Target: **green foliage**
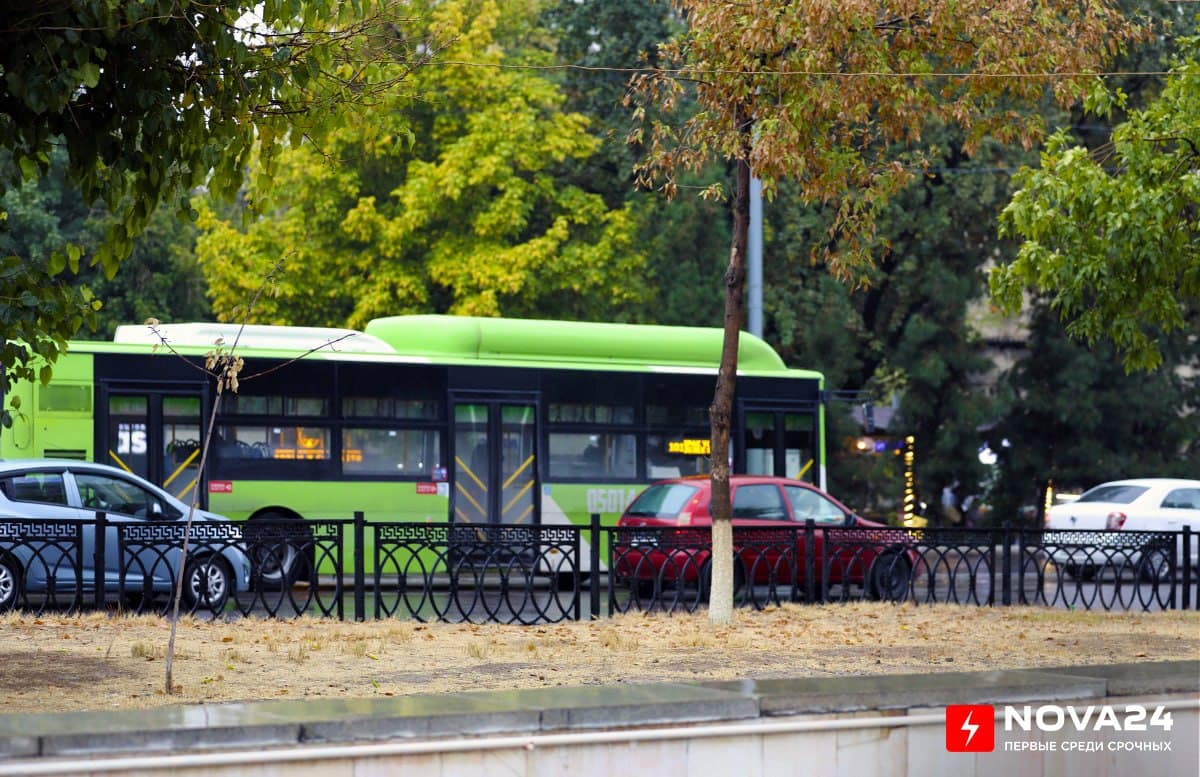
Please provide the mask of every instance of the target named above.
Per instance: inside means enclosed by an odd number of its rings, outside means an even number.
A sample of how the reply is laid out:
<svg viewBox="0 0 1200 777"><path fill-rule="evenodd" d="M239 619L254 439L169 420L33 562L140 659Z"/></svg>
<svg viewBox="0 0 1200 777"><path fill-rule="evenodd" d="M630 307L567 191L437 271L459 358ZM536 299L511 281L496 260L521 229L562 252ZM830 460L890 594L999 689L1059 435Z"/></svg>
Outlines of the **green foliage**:
<svg viewBox="0 0 1200 777"><path fill-rule="evenodd" d="M1068 334L1090 344L1107 337L1121 350L1126 370L1152 369L1163 364L1159 343L1163 335L1186 326L1185 311L1200 298L1200 119L1200 39L1182 39L1180 56L1160 96L1114 128L1110 144L1091 152L1075 144L1064 130L1052 137L1042 155L1040 169L1023 169L1015 179L1019 188L1001 216L1002 233L1024 239L1015 261L996 268L991 278L992 295L1007 311L1019 310L1027 288L1048 296L1050 305L1067 323Z"/></svg>
<svg viewBox="0 0 1200 777"><path fill-rule="evenodd" d="M1036 104L1049 94L1065 105L1077 99L1094 80L1083 77L1142 33L1105 0L1009 4L998 10L991 0L896 2L845 0L836 4L779 0L748 6L705 0L677 0L688 29L661 48L666 67L635 77L632 91L639 104L634 117L642 123L631 139L646 146L646 156L639 164L640 182L674 196L682 171L703 169L714 157L750 164L769 197L779 181L793 179L807 202L828 204L836 214L826 238L810 250L841 274L858 279L874 261L876 222L892 197L909 185L927 160L919 140L930 123L961 127L964 150L972 154L985 139L1028 145L1040 140L1044 124L1039 113L1016 108ZM691 106L684 97L693 93L702 110L672 115L672 108ZM1012 73L1061 73L1062 78L1011 78Z"/></svg>
<svg viewBox="0 0 1200 777"><path fill-rule="evenodd" d="M984 291L983 266L990 256L1007 247L994 241L993 223L1008 194L1006 170L1022 158L1022 151L984 142L973 157L961 152L962 136L938 125L926 129L926 148L933 166L895 198L879 219L879 239L883 247L861 286L850 286L834 279L825 263L810 261L808 247L827 233L833 213L806 205L791 185L781 184L778 198L767 206L765 309L767 333L791 364L822 369L831 387L868 390L879 404L899 403L889 434L913 434L917 441L918 488L926 498L935 497L946 482L977 483L982 475L976 454L980 440L977 428L994 418L999 409L977 384L989 366L973 314L973 303ZM862 510L873 508L859 497L877 493L882 504L897 501L903 486L894 467L862 456L831 435L829 487Z"/></svg>
<svg viewBox="0 0 1200 777"><path fill-rule="evenodd" d="M87 287L104 305L95 315L97 335L109 337L119 324L139 323L152 316L175 320L203 320L211 316L205 293L205 286L194 256L195 226L188 220L177 217L171 209L162 207L154 212L145 232L132 240L132 253L112 279L106 277L101 268L80 263L76 272L61 266L58 274L66 286L77 289ZM7 192L0 200L0 205L9 215L0 236L0 253L34 257L58 255L67 261L72 248L88 253L103 240L113 219L104 206L86 207L77 189L65 177L65 150L58 146L50 153L50 165L45 175Z"/></svg>
<svg viewBox="0 0 1200 777"><path fill-rule="evenodd" d="M611 305L638 298L645 291L637 276L645 260L636 243L638 222L630 206L609 208L601 195L562 181L563 169L596 153L598 143L582 114L563 111L563 96L556 83L532 69L497 65L538 65L548 61L548 52L537 44L536 3L489 2L430 3L413 32L427 39L452 41L438 56L438 61L476 63L467 67L447 64L425 67L407 80L417 97L399 93L381 95L352 121L313 142L294 144L276 157L277 176L269 189L251 185L247 194L265 213L242 230L236 221L202 205L198 250L217 316L231 319L272 266L283 263L272 293L258 302L255 320L294 324L361 325L375 316L431 310L463 314L603 318Z"/></svg>
<svg viewBox="0 0 1200 777"><path fill-rule="evenodd" d="M1200 406L1200 376L1192 369L1167 369L1127 373L1113 344L1105 341L1088 347L1067 336L1055 311L1040 301L1033 315L1029 345L1032 355L1015 366L1002 385L1011 409L989 433L989 446L1000 455L994 497L997 515L1014 516L1022 506L1036 505L1047 480L1062 490L1087 488L1110 479L1144 476L1195 476L1200 469L1200 416L1185 409ZM1170 367L1198 363L1200 343L1183 331L1163 339L1163 352Z"/></svg>
<svg viewBox="0 0 1200 777"><path fill-rule="evenodd" d="M98 304L86 287L77 289L58 281L58 273L49 269L48 262L29 261L15 255L0 257L0 325L5 335L0 361L6 367L0 378L0 393L8 395L15 380L48 382L50 375L48 367L65 348L66 342L83 325L95 327ZM0 413L0 420L6 428L12 425L12 413L21 410L14 401Z"/></svg>
<svg viewBox="0 0 1200 777"><path fill-rule="evenodd" d="M656 64L658 44L680 30L682 25L668 0L557 0L546 12L547 24L556 37L558 60L581 67L564 71L559 76L565 98L564 109L584 113L592 120L591 130L601 141L597 152L583 159L569 160L562 170L565 180L601 194L612 208L627 203L639 222L636 241L648 258L638 283L655 291L644 299L610 307L607 315L612 319L683 325L720 326L723 315L720 291L730 243L730 219L726 204L684 196L670 201L634 187L633 168L644 150L625 141L631 127L628 108L624 105L630 67ZM722 162L696 176L688 175L681 185L696 192L727 176Z"/></svg>
<svg viewBox="0 0 1200 777"><path fill-rule="evenodd" d="M268 176L275 147L290 134L311 132L337 117L338 107L370 98L382 73L375 64L384 59L407 61L409 51L395 42L394 21L408 7L385 0L351 3L317 0L207 2L98 0L94 2L9 3L0 12L5 45L0 50L0 147L12 156L7 175L0 181L0 195L48 173L55 146L66 151L66 177L78 187L85 204L102 202L113 217L102 240L89 247L69 243L62 251L0 258L0 318L7 344L0 358L6 389L13 376L28 377L32 355L52 360L82 325L95 326L98 303L86 287L75 286L72 275L85 258L111 278L162 202L186 214L190 208L182 195L201 185L227 197L240 187L245 161L256 143L263 149L260 175Z"/></svg>

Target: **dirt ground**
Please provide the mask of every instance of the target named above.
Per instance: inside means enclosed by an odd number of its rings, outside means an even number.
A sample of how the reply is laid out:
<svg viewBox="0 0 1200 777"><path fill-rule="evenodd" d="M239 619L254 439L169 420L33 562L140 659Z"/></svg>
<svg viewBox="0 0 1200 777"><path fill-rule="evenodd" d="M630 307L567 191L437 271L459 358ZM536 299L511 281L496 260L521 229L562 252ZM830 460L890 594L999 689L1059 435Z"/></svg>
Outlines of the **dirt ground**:
<svg viewBox="0 0 1200 777"><path fill-rule="evenodd" d="M266 699L391 696L455 691L709 679L859 675L1079 665L1200 658L1200 612L1117 614L1023 608L997 608L862 603L821 606L794 605L736 613L733 625L715 628L705 615L627 615L596 621L537 626L423 624L406 621L351 623L321 620L210 622L186 619L179 622L173 671L174 693L165 694L165 661L170 623L155 617L5 615L0 618L0 695L5 713L93 710Z"/></svg>

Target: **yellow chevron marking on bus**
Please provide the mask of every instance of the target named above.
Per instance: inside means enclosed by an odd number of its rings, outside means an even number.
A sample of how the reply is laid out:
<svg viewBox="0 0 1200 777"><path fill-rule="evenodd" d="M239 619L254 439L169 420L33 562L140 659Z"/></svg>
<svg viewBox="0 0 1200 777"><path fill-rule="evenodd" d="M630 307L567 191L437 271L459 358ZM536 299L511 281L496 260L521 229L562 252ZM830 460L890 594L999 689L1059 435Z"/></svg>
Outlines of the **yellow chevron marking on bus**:
<svg viewBox="0 0 1200 777"><path fill-rule="evenodd" d="M199 448L195 448L192 452L186 459L163 483L164 488L169 486L179 474L181 474L196 458L199 454Z"/></svg>
<svg viewBox="0 0 1200 777"><path fill-rule="evenodd" d="M512 507L532 488L533 482L531 480L520 489L504 507L502 513L507 514Z"/></svg>
<svg viewBox="0 0 1200 777"><path fill-rule="evenodd" d="M187 483L183 490L175 493L176 497L186 502L188 501L184 499L184 495L192 491L198 484L199 477L198 476Z"/></svg>
<svg viewBox="0 0 1200 777"><path fill-rule="evenodd" d="M526 508L524 512L519 516L516 519L513 523L518 524L524 522L532 514L533 508L532 502Z"/></svg>
<svg viewBox="0 0 1200 777"><path fill-rule="evenodd" d="M517 468L503 485L504 488L508 488L520 474L530 466L533 461L533 456L530 456Z"/></svg>
<svg viewBox="0 0 1200 777"><path fill-rule="evenodd" d="M459 469L459 474L464 474L468 476L482 489L486 490L485 484L477 477L460 457L456 456L455 459Z"/></svg>
<svg viewBox="0 0 1200 777"><path fill-rule="evenodd" d="M109 450L109 454L112 459L116 462L119 467L123 469L130 474L134 474L132 469L114 452L111 450Z"/></svg>
<svg viewBox="0 0 1200 777"><path fill-rule="evenodd" d="M476 508L481 514L485 514L485 510L471 495L461 484L456 486L456 491Z"/></svg>

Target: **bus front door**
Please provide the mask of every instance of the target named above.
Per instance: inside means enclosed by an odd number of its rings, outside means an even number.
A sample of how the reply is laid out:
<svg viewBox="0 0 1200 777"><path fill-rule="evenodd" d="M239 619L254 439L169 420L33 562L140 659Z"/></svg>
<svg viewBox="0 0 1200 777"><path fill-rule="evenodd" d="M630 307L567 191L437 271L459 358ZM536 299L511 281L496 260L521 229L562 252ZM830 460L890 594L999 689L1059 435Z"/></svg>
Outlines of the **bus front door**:
<svg viewBox="0 0 1200 777"><path fill-rule="evenodd" d="M107 393L107 423L98 430L105 436L98 442L99 460L156 483L188 505L197 494L197 487L201 479L201 398L198 394L172 394L160 392L129 392L112 390Z"/></svg>
<svg viewBox="0 0 1200 777"><path fill-rule="evenodd" d="M464 523L529 524L533 522L536 506L536 405L508 400L477 400L455 402L453 489L452 510L455 521Z"/></svg>
<svg viewBox="0 0 1200 777"><path fill-rule="evenodd" d="M742 437L740 471L750 474L775 475L822 484L820 480L821 463L816 461L817 446L815 416L812 410L776 409L744 406L741 415Z"/></svg>

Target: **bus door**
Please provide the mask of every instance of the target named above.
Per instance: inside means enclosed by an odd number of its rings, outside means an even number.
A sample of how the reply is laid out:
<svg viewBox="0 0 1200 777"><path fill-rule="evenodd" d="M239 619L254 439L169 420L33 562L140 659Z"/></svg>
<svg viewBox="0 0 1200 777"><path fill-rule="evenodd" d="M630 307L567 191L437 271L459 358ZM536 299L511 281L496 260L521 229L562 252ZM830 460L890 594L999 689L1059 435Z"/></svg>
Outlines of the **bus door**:
<svg viewBox="0 0 1200 777"><path fill-rule="evenodd" d="M162 391L132 391L108 389L104 406L108 421L98 426L98 460L138 475L160 486L187 504L199 493L203 507L204 490L197 491L200 479L202 397L200 391L192 393L174 393Z"/></svg>
<svg viewBox="0 0 1200 777"><path fill-rule="evenodd" d="M536 404L532 401L472 398L454 401L454 437L452 479L452 512L454 521L467 523L530 524L534 521L537 495L536 430Z"/></svg>
<svg viewBox="0 0 1200 777"><path fill-rule="evenodd" d="M740 454L742 460L738 469L747 474L773 475L802 480L819 484L821 462L817 461L816 410L808 408L757 407L747 402L741 409L741 435Z"/></svg>

